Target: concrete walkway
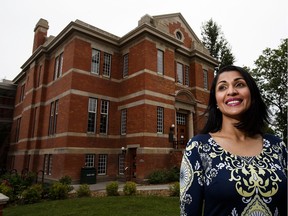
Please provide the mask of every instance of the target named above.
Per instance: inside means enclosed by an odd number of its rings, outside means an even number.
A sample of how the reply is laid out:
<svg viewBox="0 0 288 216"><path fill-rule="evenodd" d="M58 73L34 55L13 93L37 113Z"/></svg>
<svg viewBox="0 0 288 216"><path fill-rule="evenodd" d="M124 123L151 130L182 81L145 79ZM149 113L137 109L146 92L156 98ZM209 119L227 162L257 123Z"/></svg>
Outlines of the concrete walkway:
<svg viewBox="0 0 288 216"><path fill-rule="evenodd" d="M137 187L137 191L143 191L160 190L169 190L170 186L170 184L148 185L142 185L138 184ZM106 192L106 185L112 182L100 182L95 184L90 184L90 190L93 191L102 192ZM119 191L123 191L123 188L125 184L125 182L118 182L118 189ZM71 192L75 191L74 192L79 188L80 184L75 184L77 185L72 185L74 188L75 189Z"/></svg>

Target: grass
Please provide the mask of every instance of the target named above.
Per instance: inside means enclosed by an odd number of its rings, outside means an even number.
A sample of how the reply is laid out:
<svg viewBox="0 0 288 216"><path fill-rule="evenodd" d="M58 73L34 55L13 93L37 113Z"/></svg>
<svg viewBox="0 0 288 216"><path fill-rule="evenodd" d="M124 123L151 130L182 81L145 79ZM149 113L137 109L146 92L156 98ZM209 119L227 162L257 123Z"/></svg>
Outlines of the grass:
<svg viewBox="0 0 288 216"><path fill-rule="evenodd" d="M11 206L4 208L3 212L3 216L67 216L131 216L151 216L155 215L168 216L172 216L179 215L179 198L177 197L144 196L110 196L106 197L77 198L54 201L44 201L39 203L27 205Z"/></svg>

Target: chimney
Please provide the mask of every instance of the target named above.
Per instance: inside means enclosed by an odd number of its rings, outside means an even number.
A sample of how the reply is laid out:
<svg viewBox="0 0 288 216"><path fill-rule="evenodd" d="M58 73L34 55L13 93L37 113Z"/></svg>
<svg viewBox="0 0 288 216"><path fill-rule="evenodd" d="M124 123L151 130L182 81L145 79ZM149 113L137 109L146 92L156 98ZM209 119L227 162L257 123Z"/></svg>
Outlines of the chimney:
<svg viewBox="0 0 288 216"><path fill-rule="evenodd" d="M49 28L48 21L44 19L41 18L36 25L34 29L34 38L33 49L33 53L37 48L45 43L47 37L47 33Z"/></svg>

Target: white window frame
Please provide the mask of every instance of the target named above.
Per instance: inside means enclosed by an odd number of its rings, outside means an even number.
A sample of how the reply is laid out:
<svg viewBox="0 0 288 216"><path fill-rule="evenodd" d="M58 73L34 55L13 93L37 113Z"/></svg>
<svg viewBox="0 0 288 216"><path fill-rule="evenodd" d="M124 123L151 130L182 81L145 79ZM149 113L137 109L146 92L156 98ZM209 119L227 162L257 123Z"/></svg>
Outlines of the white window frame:
<svg viewBox="0 0 288 216"><path fill-rule="evenodd" d="M124 175L125 173L125 155L123 154L119 154L118 157L118 171L119 175Z"/></svg>
<svg viewBox="0 0 288 216"><path fill-rule="evenodd" d="M157 73L163 75L164 73L164 52L162 50L158 49L157 52Z"/></svg>
<svg viewBox="0 0 288 216"><path fill-rule="evenodd" d="M96 49L92 49L92 53L91 68L91 73L94 74L99 75L100 67L100 57L101 53L100 50Z"/></svg>
<svg viewBox="0 0 288 216"><path fill-rule="evenodd" d="M123 78L127 77L128 76L129 62L129 54L128 53L124 55L123 58Z"/></svg>
<svg viewBox="0 0 288 216"><path fill-rule="evenodd" d="M55 80L62 76L63 64L63 52L59 54L55 59L54 75L54 80Z"/></svg>
<svg viewBox="0 0 288 216"><path fill-rule="evenodd" d="M127 129L127 109L123 109L122 111L121 109L121 123L120 134L122 135L126 135Z"/></svg>
<svg viewBox="0 0 288 216"><path fill-rule="evenodd" d="M99 154L98 161L98 175L106 175L107 173L107 156L108 158L107 154Z"/></svg>
<svg viewBox="0 0 288 216"><path fill-rule="evenodd" d="M104 57L103 70L103 76L108 77L112 76L111 75L111 67L112 55L108 53L104 53Z"/></svg>
<svg viewBox="0 0 288 216"><path fill-rule="evenodd" d="M162 107L157 107L157 133L163 134L164 132L164 108Z"/></svg>
<svg viewBox="0 0 288 216"><path fill-rule="evenodd" d="M108 130L109 110L109 101L105 100L101 100L101 104L100 117L100 134L108 134ZM102 121L106 120L105 121L105 122ZM102 124L104 123L105 125Z"/></svg>
<svg viewBox="0 0 288 216"><path fill-rule="evenodd" d="M95 167L95 154L86 154L85 157L85 167L89 168L94 167Z"/></svg>
<svg viewBox="0 0 288 216"><path fill-rule="evenodd" d="M203 86L205 90L208 90L208 72L205 68L203 71Z"/></svg>
<svg viewBox="0 0 288 216"><path fill-rule="evenodd" d="M97 98L89 98L88 103L88 114L87 131L89 133L94 133L96 132L96 128L97 112ZM93 118L93 123L94 121L93 126L94 124L93 129L94 130L90 130L90 117ZM92 123L92 120L91 121Z"/></svg>
<svg viewBox="0 0 288 216"><path fill-rule="evenodd" d="M176 69L177 71L177 83L179 83L183 85L183 77L184 79L183 74L183 64L179 63L178 61L177 63Z"/></svg>

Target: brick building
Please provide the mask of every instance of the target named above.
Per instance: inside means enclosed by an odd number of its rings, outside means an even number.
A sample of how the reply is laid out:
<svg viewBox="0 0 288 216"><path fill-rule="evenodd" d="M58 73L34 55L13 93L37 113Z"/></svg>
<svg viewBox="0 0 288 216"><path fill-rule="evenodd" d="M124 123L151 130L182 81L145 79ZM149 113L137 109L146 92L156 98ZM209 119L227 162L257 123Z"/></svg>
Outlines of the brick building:
<svg viewBox="0 0 288 216"><path fill-rule="evenodd" d="M22 67L22 71L14 80L18 87L17 91L8 166L19 171L25 169L36 172L40 170L44 171L45 180L56 180L66 175L71 176L74 182L80 181L81 167L96 167L97 181L120 179L125 177L129 180L140 181L146 178L153 170L166 169L179 165L183 147L189 138L198 132L205 120L202 115L208 101L209 88L217 61L213 59L180 13L155 16L144 15L139 21L137 27L121 37L116 36L79 20L70 23L56 36L47 36L49 27L46 20L40 19L35 28L33 51L31 55Z"/></svg>
<svg viewBox="0 0 288 216"><path fill-rule="evenodd" d="M9 141L13 118L14 103L16 91L16 85L11 81L4 79L0 82L0 173L6 169L6 164L7 156L9 149Z"/></svg>

